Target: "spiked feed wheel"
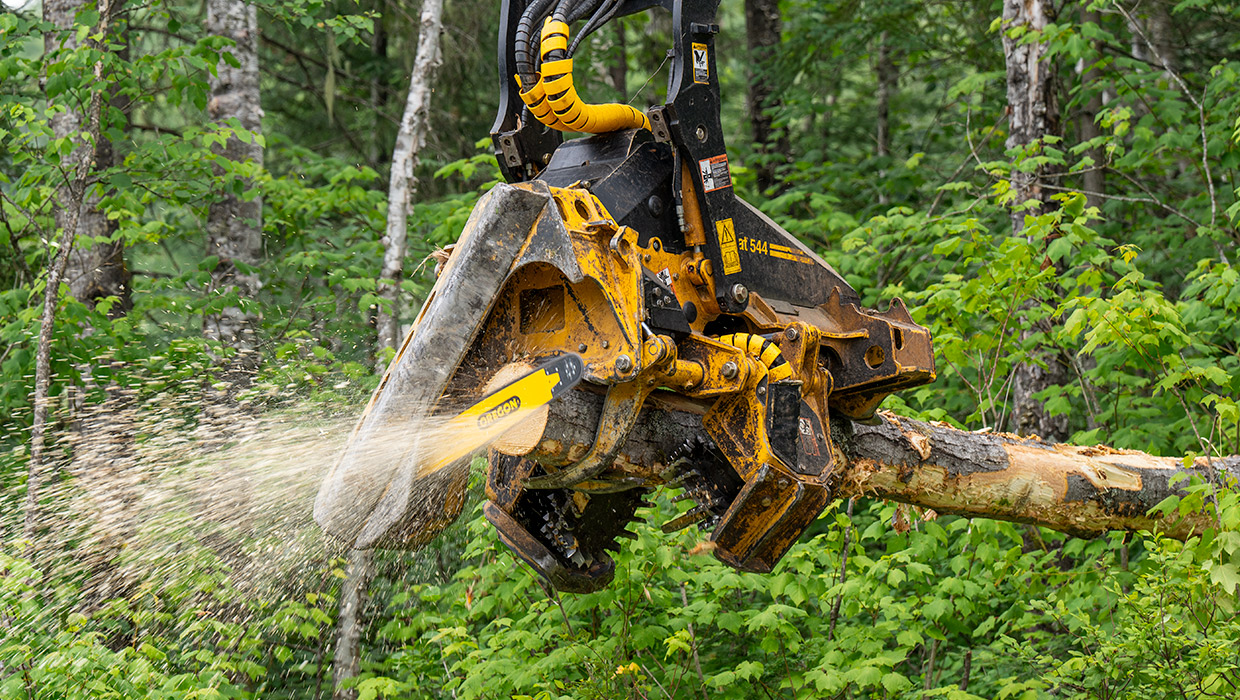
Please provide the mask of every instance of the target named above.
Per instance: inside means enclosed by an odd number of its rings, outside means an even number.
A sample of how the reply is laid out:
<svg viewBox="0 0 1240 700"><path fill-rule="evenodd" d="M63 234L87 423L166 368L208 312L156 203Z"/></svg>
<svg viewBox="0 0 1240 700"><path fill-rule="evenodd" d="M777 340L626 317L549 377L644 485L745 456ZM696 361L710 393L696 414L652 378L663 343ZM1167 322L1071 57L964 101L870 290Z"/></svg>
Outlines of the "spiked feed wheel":
<svg viewBox="0 0 1240 700"><path fill-rule="evenodd" d="M613 578L615 565L610 555L619 550L620 540L636 537L626 527L637 520L636 510L647 503L642 499L649 489L636 488L606 493L587 494L569 489L527 489L520 484L524 479L543 472L540 466L522 458L491 452L488 480L486 514L499 531L500 537L519 555L560 589L575 592L589 592L606 586Z"/></svg>

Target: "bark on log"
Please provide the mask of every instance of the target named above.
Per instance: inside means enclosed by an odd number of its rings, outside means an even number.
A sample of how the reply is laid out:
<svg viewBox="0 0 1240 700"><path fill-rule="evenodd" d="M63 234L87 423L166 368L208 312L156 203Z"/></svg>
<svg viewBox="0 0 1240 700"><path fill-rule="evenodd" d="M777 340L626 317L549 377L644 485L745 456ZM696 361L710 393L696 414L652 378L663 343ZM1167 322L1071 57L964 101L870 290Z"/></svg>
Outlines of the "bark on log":
<svg viewBox="0 0 1240 700"><path fill-rule="evenodd" d="M1104 447L1077 447L1003 434L970 432L880 412L878 425L869 426L838 419L832 425L833 436L843 455L837 493L839 497L866 496L910 504L948 514L1029 523L1088 538L1110 531L1159 530L1182 540L1212 525L1210 516L1194 515L1179 521L1148 515L1148 511L1168 496L1180 494L1189 481L1179 479L1194 475L1233 487L1240 482L1240 456L1198 461L1187 470L1180 459ZM701 430L701 405L677 398L647 405L621 451L621 462L656 470L670 451ZM554 465L566 464L582 456L593 440L603 396L577 390L552 405L541 438L529 457Z"/></svg>

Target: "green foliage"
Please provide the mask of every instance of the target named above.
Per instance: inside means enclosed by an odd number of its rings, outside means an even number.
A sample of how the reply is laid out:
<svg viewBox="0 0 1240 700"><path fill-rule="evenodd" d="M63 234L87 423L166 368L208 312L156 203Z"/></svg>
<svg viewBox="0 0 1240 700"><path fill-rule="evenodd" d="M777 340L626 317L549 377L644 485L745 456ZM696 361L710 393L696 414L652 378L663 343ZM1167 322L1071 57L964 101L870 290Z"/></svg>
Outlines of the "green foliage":
<svg viewBox="0 0 1240 700"><path fill-rule="evenodd" d="M16 535L24 484L34 353L46 267L56 252L52 208L75 137L56 137L52 118L100 99L103 136L116 150L113 164L95 169L88 191L113 225L105 239L124 242L134 307L122 314L118 298L81 303L62 290L52 348L54 415L66 421L84 367L92 371L91 405L119 386L153 409L168 403L188 431L201 419L193 399L211 386L220 349L201 338L203 316L239 303L260 314L262 363L242 400L254 412L307 403L332 411L359 409L376 382L373 319L387 203L387 163L417 32L416 8L401 3L261 2L264 133L208 120L208 76L231 57L229 41L202 35L201 5L128 3L104 34L92 9L59 36L28 7L0 13L0 498L0 630L0 697L324 697L330 690L331 644L343 564L317 548L266 587L243 586L247 567L272 550L263 536L172 513L145 526L179 537L166 566L101 599L70 535L64 551L34 553ZM1054 351L1073 379L1040 395L1052 412L1070 417L1074 441L1189 455L1240 454L1240 201L1236 189L1240 119L1234 6L1191 2L1144 5L1135 19L1148 27L1158 11L1177 28L1159 50L1175 51L1168 71L1112 2L1085 16L1072 6L1023 41L1045 41L1062 83L1062 134L1008 150L1003 57L994 3L832 2L785 0L783 44L770 61L750 65L744 46L742 7L724 5L717 61L725 95L724 121L741 192L827 258L873 306L899 295L935 336L939 381L890 399L887 408L972 428L1008 428L1013 368ZM740 574L700 554L696 531L666 537L656 528L686 506L659 497L617 559L615 583L594 595L555 596L508 553L476 510L426 552L384 554L373 586L357 697L558 698L1139 698L1235 696L1239 664L1240 512L1236 494L1201 482L1158 508L1216 514L1219 528L1182 544L1153 535L1082 540L1019 525L921 514L868 500L834 504L770 575ZM450 2L444 57L410 225L401 318L411 320L430 283L429 253L456 240L477 196L499 178L485 138L494 108L494 12ZM263 200L262 290L254 300L212 293L203 220L222 191ZM659 68L669 33L665 15L633 15L582 45L583 93L612 100L608 71L620 37L629 47L627 99L653 105L665 92ZM759 157L748 142L743 90L749 76L769 82L778 99L767 107L785 147ZM1020 236L1011 235L1012 173L1043 169L1053 206L1026 210ZM893 63L887 153L875 149L879 51ZM265 166L227 161L214 148L233 137L263 144ZM770 193L748 192L761 157L773 159L782 180ZM1077 194L1101 168L1101 192ZM252 554L228 559L220 540ZM158 443L155 432L140 432L136 444Z"/></svg>

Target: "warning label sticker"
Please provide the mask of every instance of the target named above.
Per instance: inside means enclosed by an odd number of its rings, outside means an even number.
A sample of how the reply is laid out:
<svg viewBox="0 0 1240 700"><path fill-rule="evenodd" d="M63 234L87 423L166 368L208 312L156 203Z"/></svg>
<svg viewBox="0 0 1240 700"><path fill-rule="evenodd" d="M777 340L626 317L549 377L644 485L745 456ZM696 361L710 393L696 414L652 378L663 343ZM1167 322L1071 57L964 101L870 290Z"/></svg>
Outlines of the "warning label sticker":
<svg viewBox="0 0 1240 700"><path fill-rule="evenodd" d="M666 286L670 289L673 288L673 279L669 268L664 268L657 273L656 272L656 277ZM673 295L675 294L674 289L673 290Z"/></svg>
<svg viewBox="0 0 1240 700"><path fill-rule="evenodd" d="M709 83L709 61L708 48L705 44L697 43L692 43L692 52L694 83L705 84Z"/></svg>
<svg viewBox="0 0 1240 700"><path fill-rule="evenodd" d="M726 154L716 156L698 161L704 191L709 192L729 187L731 186L730 172Z"/></svg>
<svg viewBox="0 0 1240 700"><path fill-rule="evenodd" d="M725 275L739 273L741 268L734 227L732 218L716 221L716 229Z"/></svg>
<svg viewBox="0 0 1240 700"><path fill-rule="evenodd" d="M820 456L818 445L818 437L814 430L812 422L808 419L804 417L799 417L799 433L801 449L805 454L813 456Z"/></svg>

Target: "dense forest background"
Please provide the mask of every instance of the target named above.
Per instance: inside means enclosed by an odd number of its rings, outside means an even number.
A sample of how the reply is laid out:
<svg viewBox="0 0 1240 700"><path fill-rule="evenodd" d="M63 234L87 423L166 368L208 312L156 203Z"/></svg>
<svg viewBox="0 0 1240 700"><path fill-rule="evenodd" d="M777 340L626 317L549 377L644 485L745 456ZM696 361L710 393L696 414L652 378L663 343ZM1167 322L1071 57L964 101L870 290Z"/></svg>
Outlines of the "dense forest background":
<svg viewBox="0 0 1240 700"><path fill-rule="evenodd" d="M385 0L96 0L4 0L0 33L0 697L875 698L1240 698L1240 509L1234 495L1199 484L1164 509L1213 509L1219 528L1183 544L1153 534L1081 540L1031 526L954 518L864 499L834 503L772 575L739 574L698 552L699 533L660 534L658 526L685 505L658 499L620 556L613 586L583 597L551 594L504 549L475 507L428 549L359 558L324 540L308 515L315 487L382 369L433 280L433 252L456 239L475 199L499 178L487 137L495 111L498 3ZM1175 455L1240 454L1240 4L1205 0L748 0L722 3L717 55L737 191L822 254L875 306L900 296L935 336L939 381L888 400L887 409L953 425ZM670 20L658 10L614 21L590 39L577 65L587 99L653 106L665 96Z"/></svg>

